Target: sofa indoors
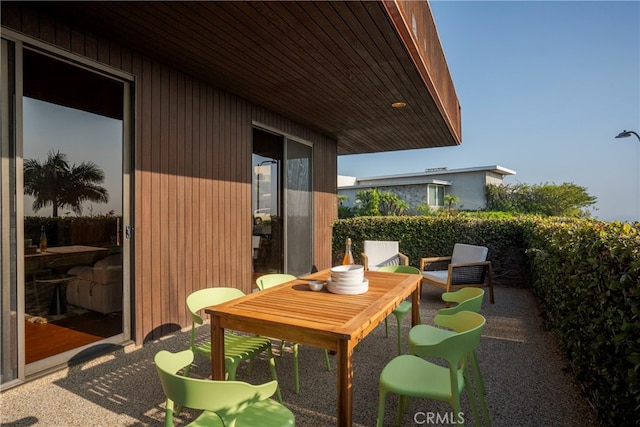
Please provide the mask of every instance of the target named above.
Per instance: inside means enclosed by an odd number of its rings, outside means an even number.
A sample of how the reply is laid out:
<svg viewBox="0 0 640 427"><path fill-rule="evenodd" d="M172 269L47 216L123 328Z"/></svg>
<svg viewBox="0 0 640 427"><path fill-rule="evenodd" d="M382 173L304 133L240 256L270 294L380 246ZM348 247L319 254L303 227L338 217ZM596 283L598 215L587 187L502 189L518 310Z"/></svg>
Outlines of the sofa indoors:
<svg viewBox="0 0 640 427"><path fill-rule="evenodd" d="M121 310L123 294L122 289L122 254L114 254L98 261L92 266L78 266L70 269L67 274L75 277L67 283L67 289L66 293L67 303L84 308L105 314Z"/></svg>

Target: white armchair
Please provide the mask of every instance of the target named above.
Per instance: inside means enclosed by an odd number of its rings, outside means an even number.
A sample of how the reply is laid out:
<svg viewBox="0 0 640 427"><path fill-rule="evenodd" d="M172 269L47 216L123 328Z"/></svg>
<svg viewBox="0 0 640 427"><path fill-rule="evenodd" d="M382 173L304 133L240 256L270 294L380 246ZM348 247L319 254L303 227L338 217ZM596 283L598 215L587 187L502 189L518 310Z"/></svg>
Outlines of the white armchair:
<svg viewBox="0 0 640 427"><path fill-rule="evenodd" d="M438 257L422 258L420 262L420 270L423 276L422 282L442 288L448 292L465 287L489 287L490 302L494 304L494 294L492 277L491 262L486 260L488 252L488 247L456 243L453 252L452 256Z"/></svg>
<svg viewBox="0 0 640 427"><path fill-rule="evenodd" d="M384 266L403 265L409 265L409 260L407 256L399 252L399 243L396 241L378 241L364 240L364 251L361 255L362 260L365 270L375 271Z"/></svg>
<svg viewBox="0 0 640 427"><path fill-rule="evenodd" d="M67 303L105 314L122 310L123 292L123 265L122 254L113 254L95 263L93 267L82 266L74 267L68 271L68 275L73 276L67 285Z"/></svg>

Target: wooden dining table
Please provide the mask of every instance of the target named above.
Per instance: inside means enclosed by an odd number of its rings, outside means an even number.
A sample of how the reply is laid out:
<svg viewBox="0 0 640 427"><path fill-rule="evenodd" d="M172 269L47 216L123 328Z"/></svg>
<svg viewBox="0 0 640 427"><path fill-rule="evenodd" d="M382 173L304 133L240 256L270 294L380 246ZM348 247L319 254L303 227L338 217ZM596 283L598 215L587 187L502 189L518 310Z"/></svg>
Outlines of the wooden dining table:
<svg viewBox="0 0 640 427"><path fill-rule="evenodd" d="M309 290L307 280L327 280L332 272L327 269L281 285L247 295L219 305L209 307L204 311L211 316L212 362L212 379L225 379L224 348L224 334L226 329L276 338L337 352L337 425L342 426L352 426L353 398L353 356L355 347L404 300L411 295L412 307L412 325L419 324L419 308L421 275L366 271L365 276L369 283L368 291L358 295L332 294L325 288L318 292Z"/></svg>

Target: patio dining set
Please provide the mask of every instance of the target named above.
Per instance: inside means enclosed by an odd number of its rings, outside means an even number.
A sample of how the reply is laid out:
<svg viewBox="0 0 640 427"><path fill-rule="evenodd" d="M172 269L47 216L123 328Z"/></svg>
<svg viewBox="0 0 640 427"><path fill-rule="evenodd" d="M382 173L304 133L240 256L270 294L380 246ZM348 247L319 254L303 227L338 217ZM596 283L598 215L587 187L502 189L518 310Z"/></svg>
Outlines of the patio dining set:
<svg viewBox="0 0 640 427"><path fill-rule="evenodd" d="M336 413L338 426L351 426L353 422L354 352L358 344L384 320L387 337L386 317L395 316L397 323L397 355L380 371L378 417L377 425L381 426L385 415L387 394L399 395L397 421L400 426L409 398L425 398L449 402L453 414L461 414L460 398L465 390L471 403L475 423L491 424L484 397L486 392L475 351L479 344L486 319L479 313L485 292L483 288L488 286L490 302L494 302L490 262L486 260L488 248L457 243L450 257L422 258L419 269L408 265L408 258L399 252L397 242L365 241L362 265L349 266L349 270L360 270L366 287L358 286L358 292L339 292L335 282L336 272L345 268L334 267L297 278L286 274L266 274L257 279L258 291L246 295L238 289L221 287L201 289L188 296L187 302L192 318L190 348L175 354L164 350L157 353L154 360L166 398L165 425L172 425L173 417L184 407L203 411L193 425L280 426L295 425L294 413L284 405L278 382L272 346L272 338L291 343L294 350L295 393L300 393L297 350L299 344L324 349L326 368L330 371L329 354L335 354L337 369ZM437 313L433 325L421 323L420 300L423 283L444 288L442 309ZM259 386L236 380L237 368L246 361L250 370L258 354L268 357L272 380ZM196 354L211 358L211 379L190 378L190 367ZM402 318L410 313L412 327L408 336L409 352L402 355ZM203 343L196 340L196 327L204 323L206 314L210 319L210 340ZM314 292L308 283L312 281L329 284ZM445 360L445 365L434 363L431 358Z"/></svg>

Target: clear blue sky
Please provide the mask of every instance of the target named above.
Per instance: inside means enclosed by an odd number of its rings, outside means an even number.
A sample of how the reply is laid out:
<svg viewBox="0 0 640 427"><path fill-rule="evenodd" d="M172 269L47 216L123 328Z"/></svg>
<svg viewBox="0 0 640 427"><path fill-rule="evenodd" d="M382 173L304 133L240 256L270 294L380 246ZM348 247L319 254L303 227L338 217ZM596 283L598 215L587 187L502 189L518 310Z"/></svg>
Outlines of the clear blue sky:
<svg viewBox="0 0 640 427"><path fill-rule="evenodd" d="M571 182L584 188L598 199L594 216L604 220L640 221L640 142L637 138L613 139L623 129L640 132L640 1L446 1L432 0L430 4L462 110L462 146L364 155L339 156L338 174L363 177L418 172L435 167L463 168L496 164L514 170L517 174L504 180L506 184L524 183L531 184Z"/></svg>

